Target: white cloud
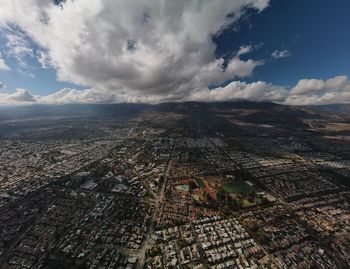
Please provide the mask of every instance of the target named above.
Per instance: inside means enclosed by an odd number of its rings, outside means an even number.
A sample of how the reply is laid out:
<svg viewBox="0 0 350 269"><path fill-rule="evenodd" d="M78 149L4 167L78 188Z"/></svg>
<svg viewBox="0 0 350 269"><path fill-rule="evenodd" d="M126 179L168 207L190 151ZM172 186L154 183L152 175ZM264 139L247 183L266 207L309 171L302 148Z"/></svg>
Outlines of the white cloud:
<svg viewBox="0 0 350 269"><path fill-rule="evenodd" d="M1 93L0 91L0 104L3 105L12 104L10 105L18 104L16 105L23 104L35 103L36 101L35 97L27 90L25 89L18 89L13 93Z"/></svg>
<svg viewBox="0 0 350 269"><path fill-rule="evenodd" d="M160 95L156 94L152 95L134 94L127 92L118 92L107 90L99 90L92 88L84 90L79 90L66 88L45 96L33 95L26 90L18 90L13 94L4 94L0 95L0 99L5 99L0 104L18 104L19 102L29 102L45 104L57 104L80 103L118 103L122 102L133 103L155 103L175 101L204 101L208 102L215 101L233 101L242 99L256 101L265 101L284 102L288 91L282 87L276 86L260 81L253 83L248 83L236 81L222 87L211 90L207 88L193 91L189 96L185 96L181 99L178 98L178 95L170 93L166 95Z"/></svg>
<svg viewBox="0 0 350 269"><path fill-rule="evenodd" d="M239 79L251 76L257 66L264 64L261 60L252 59L244 60L240 57L249 53L256 48L249 45L242 46L232 58L225 63L224 59L215 57L216 44L211 39L241 17L248 7L263 11L268 5L270 0L223 0L219 1L205 0L137 0L133 1L113 0L67 0L62 8L53 5L52 1L32 0L0 0L0 29L7 39L7 53L20 61L27 56L36 57L44 69L49 66L57 69L58 79L88 86L86 90L64 89L46 96L33 96L28 90L18 89L13 93L0 93L0 103L48 103L145 102L154 103L166 101L187 100L218 101L244 99L259 101L266 100L289 104L317 104L350 102L350 83L346 75L326 80L308 79L300 80L292 90L260 81L251 83L235 81L224 87L209 90L207 85L219 85L230 79ZM272 53L272 58L283 58L291 56L291 52L287 50L277 50ZM0 54L0 70L10 70ZM35 52L32 46L33 42L39 45Z"/></svg>
<svg viewBox="0 0 350 269"><path fill-rule="evenodd" d="M47 54L47 53L43 52L45 51L40 51L37 56L37 59L43 69L47 69L47 68L51 67L51 63L49 58Z"/></svg>
<svg viewBox="0 0 350 269"><path fill-rule="evenodd" d="M347 76L337 76L335 77L327 80L313 79L303 79L299 81L295 87L291 90L291 94L299 95L304 94L308 94L313 92L316 93L323 93L327 91L341 90L349 86L349 82Z"/></svg>
<svg viewBox="0 0 350 269"><path fill-rule="evenodd" d="M245 54L250 53L253 49L254 48L250 45L244 45L243 47L242 45L236 54L238 57Z"/></svg>
<svg viewBox="0 0 350 269"><path fill-rule="evenodd" d="M6 41L6 50L7 56L11 56L15 58L19 63L22 67L27 67L27 62L26 64L25 57L28 56L33 56L34 54L33 50L30 45L28 38L25 34L18 29L14 27L15 28L7 27L4 29Z"/></svg>
<svg viewBox="0 0 350 269"><path fill-rule="evenodd" d="M11 70L9 66L7 65L5 61L1 56L1 53L0 56L0 71L3 70L7 71L10 70Z"/></svg>
<svg viewBox="0 0 350 269"><path fill-rule="evenodd" d="M350 82L347 76L337 76L328 80L312 79L304 79L300 80L294 88L292 88L286 101L287 104L297 105L318 104L345 103L350 103Z"/></svg>
<svg viewBox="0 0 350 269"><path fill-rule="evenodd" d="M234 81L223 87L218 87L214 89L210 89L206 87L194 89L189 95L184 95L180 98L176 92L171 92L162 95L156 94L150 94L146 95L138 92L101 90L93 88L81 90L66 88L45 96L33 95L28 90L22 89L17 89L15 93L0 93L0 104L21 104L28 103L55 104L80 103L119 103L123 102L132 103L155 103L177 101L202 101L207 102L245 100L256 101L268 101L290 105L310 105L321 104L344 103L350 103L350 82L346 76L339 76L327 80L305 79L299 81L292 89L260 81L249 83L238 81Z"/></svg>
<svg viewBox="0 0 350 269"><path fill-rule="evenodd" d="M242 100L240 99L255 101L262 101L283 102L288 95L288 91L283 87L277 86L260 81L252 83L247 83L238 81L234 81L224 87L221 87L210 90L210 89L199 90L192 93L189 99L197 101L205 101L209 102L216 101L225 101Z"/></svg>
<svg viewBox="0 0 350 269"><path fill-rule="evenodd" d="M223 68L224 59L215 57L216 46L211 37L219 33L243 14L248 6L260 11L268 6L269 0L223 0L219 1L205 0L152 0L123 1L119 0L84 0L66 1L62 8L53 5L51 1L31 0L1 0L1 6L6 8L0 9L0 25L12 29L19 28L47 54L39 56L39 61L46 67L46 59L50 59L50 63L57 71L59 79L83 85L102 91L110 90L120 95L140 96L159 95L159 100L165 96L172 96L181 99L190 94L192 90L205 87L209 84L221 83L228 79L247 77L251 75L255 67L264 63L251 59L246 61L239 59L240 53L230 61L227 68ZM16 42L15 53L32 53ZM19 40L10 35L12 43Z"/></svg>
<svg viewBox="0 0 350 269"><path fill-rule="evenodd" d="M279 51L280 50L276 50L270 55L274 58L277 59L286 58L291 56L291 52L287 50L283 50Z"/></svg>
<svg viewBox="0 0 350 269"><path fill-rule="evenodd" d="M37 103L50 104L58 104L81 103L85 104L92 103L152 103L156 103L172 101L177 101L179 100L177 95L170 94L166 95L160 95L156 94L152 95L136 94L127 92L104 90L99 90L92 88L84 90L80 90L65 88L61 90L52 94L45 96L35 96Z"/></svg>
<svg viewBox="0 0 350 269"><path fill-rule="evenodd" d="M223 69L224 59L217 60L206 66L202 68L200 74L196 75L195 80L198 83L195 83L193 88L201 87L202 88L207 86L211 84L218 84L232 78L232 74L235 74L236 77L249 77L257 66L264 64L262 61L255 61L250 59L246 61L243 61L237 57L233 57L228 63L226 69Z"/></svg>

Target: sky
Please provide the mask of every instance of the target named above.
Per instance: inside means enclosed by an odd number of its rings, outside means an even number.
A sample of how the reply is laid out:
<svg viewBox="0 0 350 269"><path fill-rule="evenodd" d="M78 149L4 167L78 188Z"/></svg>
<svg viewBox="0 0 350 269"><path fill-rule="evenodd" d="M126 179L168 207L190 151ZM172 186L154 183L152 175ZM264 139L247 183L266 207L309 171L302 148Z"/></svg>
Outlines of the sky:
<svg viewBox="0 0 350 269"><path fill-rule="evenodd" d="M321 0L136 0L76 0L56 1L28 0L0 0L0 101L0 105L15 104L113 103L128 102L156 103L174 101L222 101L237 100L268 101L291 105L313 105L337 103L350 103L350 27L350 0L327 1Z"/></svg>

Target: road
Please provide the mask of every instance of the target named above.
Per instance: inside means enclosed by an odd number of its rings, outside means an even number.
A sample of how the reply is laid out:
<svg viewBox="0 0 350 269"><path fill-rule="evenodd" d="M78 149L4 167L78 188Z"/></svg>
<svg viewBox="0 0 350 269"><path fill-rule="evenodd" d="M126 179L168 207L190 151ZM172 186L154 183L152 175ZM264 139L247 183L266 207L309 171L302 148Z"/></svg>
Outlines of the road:
<svg viewBox="0 0 350 269"><path fill-rule="evenodd" d="M155 230L155 226L160 210L165 198L165 191L169 174L173 158L173 156L176 146L176 139L175 142L171 152L167 166L165 170L164 179L164 181L160 191L157 197L156 197L154 210L151 223L147 234L142 247L139 252L138 256L140 260L137 268L142 268L144 267L145 259L145 254L150 242L152 234L153 234Z"/></svg>

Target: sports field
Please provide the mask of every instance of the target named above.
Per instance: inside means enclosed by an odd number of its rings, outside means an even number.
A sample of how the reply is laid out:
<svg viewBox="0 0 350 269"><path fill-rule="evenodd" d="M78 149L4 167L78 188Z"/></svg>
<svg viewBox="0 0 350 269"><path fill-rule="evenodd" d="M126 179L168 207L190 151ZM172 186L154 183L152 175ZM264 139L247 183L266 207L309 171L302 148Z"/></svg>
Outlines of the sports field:
<svg viewBox="0 0 350 269"><path fill-rule="evenodd" d="M254 187L250 186L246 181L233 181L235 182L230 182L223 185L222 188L225 192L229 193L240 194L247 194L253 191L254 191Z"/></svg>

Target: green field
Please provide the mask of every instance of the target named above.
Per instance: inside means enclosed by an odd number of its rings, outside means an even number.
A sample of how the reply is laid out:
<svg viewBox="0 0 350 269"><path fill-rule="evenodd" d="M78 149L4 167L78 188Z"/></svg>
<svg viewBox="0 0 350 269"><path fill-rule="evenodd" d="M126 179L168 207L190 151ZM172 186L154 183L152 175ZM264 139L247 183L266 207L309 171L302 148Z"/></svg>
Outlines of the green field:
<svg viewBox="0 0 350 269"><path fill-rule="evenodd" d="M242 202L242 206L243 208L252 206L256 204L256 203L249 202L247 199L243 199Z"/></svg>
<svg viewBox="0 0 350 269"><path fill-rule="evenodd" d="M195 179L195 180L197 184L201 189L205 188L205 183L201 180L203 179L197 178L199 179Z"/></svg>
<svg viewBox="0 0 350 269"><path fill-rule="evenodd" d="M243 194L247 194L254 191L254 188L251 186L245 181L235 181L233 182L229 182L222 186L222 188L226 193Z"/></svg>

